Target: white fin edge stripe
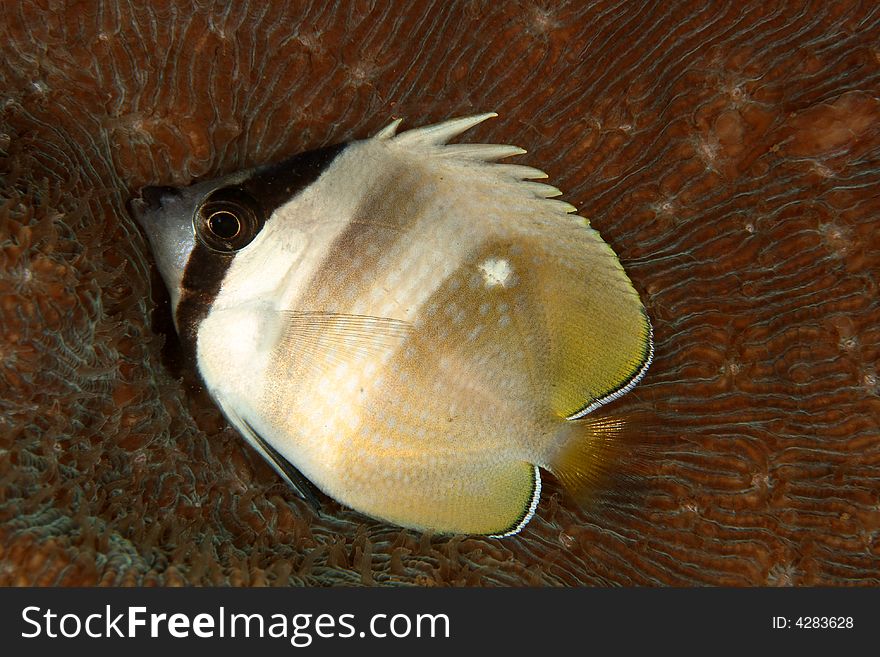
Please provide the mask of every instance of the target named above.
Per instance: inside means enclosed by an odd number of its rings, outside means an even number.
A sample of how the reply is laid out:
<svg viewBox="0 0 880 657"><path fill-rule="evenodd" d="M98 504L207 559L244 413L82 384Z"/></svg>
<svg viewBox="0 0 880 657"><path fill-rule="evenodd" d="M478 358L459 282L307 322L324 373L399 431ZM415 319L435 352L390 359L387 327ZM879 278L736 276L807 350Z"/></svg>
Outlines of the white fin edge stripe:
<svg viewBox="0 0 880 657"><path fill-rule="evenodd" d="M577 420L587 415L601 406L610 402L622 396L631 390L645 375L652 361L654 353L653 338L653 329L649 321L648 345L649 351L644 364L625 386L606 396L596 400L583 409L572 415L567 417L566 420Z"/></svg>
<svg viewBox="0 0 880 657"><path fill-rule="evenodd" d="M489 535L490 538L502 538L511 536L517 534L527 525L534 515L541 496L542 482L540 472L538 467L533 465L534 471L534 490L532 499L527 512L520 522L512 529L504 533L500 534Z"/></svg>

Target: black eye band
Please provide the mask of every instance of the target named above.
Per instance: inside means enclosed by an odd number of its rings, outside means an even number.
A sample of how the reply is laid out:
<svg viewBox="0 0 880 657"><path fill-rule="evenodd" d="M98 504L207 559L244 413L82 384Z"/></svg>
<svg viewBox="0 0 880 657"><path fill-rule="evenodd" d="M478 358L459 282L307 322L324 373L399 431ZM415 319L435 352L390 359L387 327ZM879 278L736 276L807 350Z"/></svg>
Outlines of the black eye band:
<svg viewBox="0 0 880 657"><path fill-rule="evenodd" d="M194 230L200 241L212 250L223 253L232 253L245 247L252 241L263 227L264 217L259 203L245 191L235 186L212 191L196 209L193 219Z"/></svg>

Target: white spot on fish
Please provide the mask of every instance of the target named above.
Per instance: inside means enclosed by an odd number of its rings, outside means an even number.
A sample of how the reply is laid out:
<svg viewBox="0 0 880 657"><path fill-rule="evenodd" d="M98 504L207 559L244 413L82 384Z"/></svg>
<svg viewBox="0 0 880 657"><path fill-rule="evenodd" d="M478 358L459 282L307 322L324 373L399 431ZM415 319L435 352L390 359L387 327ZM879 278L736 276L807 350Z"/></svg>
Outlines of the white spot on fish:
<svg viewBox="0 0 880 657"><path fill-rule="evenodd" d="M473 329L469 332L467 338L469 342L475 341L482 331L484 326L478 325Z"/></svg>
<svg viewBox="0 0 880 657"><path fill-rule="evenodd" d="M488 287L494 287L499 286L506 287L510 281L513 270L509 262L505 259L499 259L491 258L482 262L479 267L483 275L484 284Z"/></svg>

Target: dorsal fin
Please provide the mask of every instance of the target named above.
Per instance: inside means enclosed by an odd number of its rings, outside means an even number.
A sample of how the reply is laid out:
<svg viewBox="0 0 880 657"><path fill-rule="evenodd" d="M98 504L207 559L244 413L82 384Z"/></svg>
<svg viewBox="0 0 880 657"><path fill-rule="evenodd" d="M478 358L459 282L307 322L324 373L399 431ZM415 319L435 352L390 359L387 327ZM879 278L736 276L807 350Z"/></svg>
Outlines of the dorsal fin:
<svg viewBox="0 0 880 657"><path fill-rule="evenodd" d="M497 113L491 112L472 116L453 119L441 123L413 129L403 132L395 137L395 142L406 147L414 147L432 145L436 146L444 144L450 140L487 119L497 117Z"/></svg>

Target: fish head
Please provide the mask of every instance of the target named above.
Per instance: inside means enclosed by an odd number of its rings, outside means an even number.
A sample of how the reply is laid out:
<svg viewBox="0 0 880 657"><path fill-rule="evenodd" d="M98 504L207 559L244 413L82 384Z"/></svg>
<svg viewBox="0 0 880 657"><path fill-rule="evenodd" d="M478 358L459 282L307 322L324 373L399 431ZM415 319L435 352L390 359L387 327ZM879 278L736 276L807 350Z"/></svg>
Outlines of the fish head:
<svg viewBox="0 0 880 657"><path fill-rule="evenodd" d="M224 187L224 179L217 179L183 187L152 186L143 188L138 196L130 201L129 210L144 232L149 242L160 274L169 292L174 317L183 292L185 270L199 238L197 232L197 217L211 192ZM219 228L220 222L215 220Z"/></svg>
<svg viewBox="0 0 880 657"><path fill-rule="evenodd" d="M187 298L191 305L215 303L221 286L229 282L230 273L236 280L232 287L248 287L253 293L266 292L266 272L259 269L282 242L289 241L300 215L296 210L296 200L319 176L345 145L341 144L297 155L277 163L246 169L224 176L194 183L186 187L145 187L129 204L129 210L148 238L158 269L169 292L175 324L180 332L180 305ZM263 235L264 251L259 255L260 245L248 249L269 222L273 225L272 236ZM237 257L243 272L229 272ZM241 303L241 294L233 294L233 300ZM206 307L196 314L202 317ZM288 212L277 211L286 207Z"/></svg>

